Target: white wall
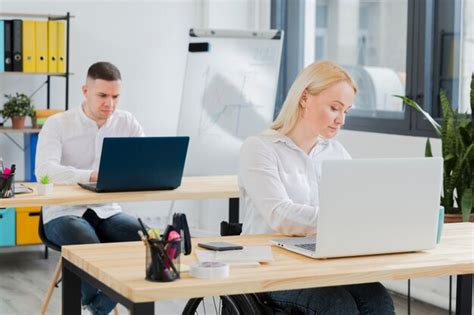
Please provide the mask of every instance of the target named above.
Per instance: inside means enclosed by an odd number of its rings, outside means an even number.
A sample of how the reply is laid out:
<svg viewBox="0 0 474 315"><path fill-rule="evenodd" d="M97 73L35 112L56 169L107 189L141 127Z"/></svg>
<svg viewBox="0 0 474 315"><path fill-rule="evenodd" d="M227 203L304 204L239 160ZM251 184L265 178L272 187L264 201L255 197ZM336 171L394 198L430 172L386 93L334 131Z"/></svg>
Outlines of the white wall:
<svg viewBox="0 0 474 315"><path fill-rule="evenodd" d="M409 157L423 157L426 140L426 138L383 134L377 133L343 130L338 136L338 140L342 142L353 158L370 158ZM430 139L434 156L441 156L441 143L439 139Z"/></svg>

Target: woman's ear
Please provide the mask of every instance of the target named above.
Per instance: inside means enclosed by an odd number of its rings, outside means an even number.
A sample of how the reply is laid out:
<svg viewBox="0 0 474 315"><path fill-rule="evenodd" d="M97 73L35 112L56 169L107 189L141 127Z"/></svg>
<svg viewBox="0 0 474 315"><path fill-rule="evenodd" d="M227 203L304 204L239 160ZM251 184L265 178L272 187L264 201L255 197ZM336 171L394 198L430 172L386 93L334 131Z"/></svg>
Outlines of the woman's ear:
<svg viewBox="0 0 474 315"><path fill-rule="evenodd" d="M302 94L300 100L300 102L299 103L302 108L306 108L306 104L308 96L308 93L306 89L305 89Z"/></svg>

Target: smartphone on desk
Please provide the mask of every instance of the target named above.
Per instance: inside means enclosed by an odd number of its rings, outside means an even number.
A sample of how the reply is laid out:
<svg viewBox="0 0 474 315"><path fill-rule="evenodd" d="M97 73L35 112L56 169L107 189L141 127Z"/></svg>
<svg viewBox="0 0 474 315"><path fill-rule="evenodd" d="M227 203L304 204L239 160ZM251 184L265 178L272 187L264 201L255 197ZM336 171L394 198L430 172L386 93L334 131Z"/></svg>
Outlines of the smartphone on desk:
<svg viewBox="0 0 474 315"><path fill-rule="evenodd" d="M235 250L239 250L244 248L240 245L234 244L227 242L206 242L202 243L198 243L198 246L203 248L212 250L217 251Z"/></svg>

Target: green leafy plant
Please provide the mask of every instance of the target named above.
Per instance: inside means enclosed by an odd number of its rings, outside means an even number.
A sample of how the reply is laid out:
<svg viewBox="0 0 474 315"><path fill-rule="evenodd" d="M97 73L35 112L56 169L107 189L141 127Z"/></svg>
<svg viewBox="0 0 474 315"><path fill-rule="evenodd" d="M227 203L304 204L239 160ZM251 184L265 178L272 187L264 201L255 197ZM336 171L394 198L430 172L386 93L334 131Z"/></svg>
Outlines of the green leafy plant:
<svg viewBox="0 0 474 315"><path fill-rule="evenodd" d="M32 102L31 98L24 94L20 93L16 93L16 95L14 96L10 94L6 94L4 95L7 101L4 105L3 109L0 110L0 114L5 118L9 118L27 116L34 117L34 106Z"/></svg>
<svg viewBox="0 0 474 315"><path fill-rule="evenodd" d="M402 99L407 105L423 114L433 127L440 138L442 143L442 154L444 161L443 188L443 195L441 198L441 205L444 206L446 212L451 214L460 213L463 217L463 221L469 221L469 216L473 212L474 202L474 128L472 120L472 115L474 112L474 72L471 78L470 104L471 114L465 113L459 113L452 108L443 89L440 93L440 100L442 111L443 120L441 126L425 111L414 101L404 96L395 96ZM425 156L432 157L432 153L430 139L428 138L426 142L425 151ZM454 200L459 207L455 208Z"/></svg>
<svg viewBox="0 0 474 315"><path fill-rule="evenodd" d="M45 176L41 176L39 181L41 184L45 184L45 185L50 183L50 179L48 175L43 175Z"/></svg>

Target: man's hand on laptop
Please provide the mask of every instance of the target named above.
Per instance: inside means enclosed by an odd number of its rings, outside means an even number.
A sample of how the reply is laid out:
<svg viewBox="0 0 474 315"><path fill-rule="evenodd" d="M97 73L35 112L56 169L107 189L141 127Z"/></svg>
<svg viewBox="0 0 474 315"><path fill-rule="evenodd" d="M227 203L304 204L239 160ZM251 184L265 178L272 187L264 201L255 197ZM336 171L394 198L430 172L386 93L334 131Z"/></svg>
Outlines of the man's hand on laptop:
<svg viewBox="0 0 474 315"><path fill-rule="evenodd" d="M92 182L97 182L98 172L96 171L92 171L92 173L91 173L89 181Z"/></svg>

